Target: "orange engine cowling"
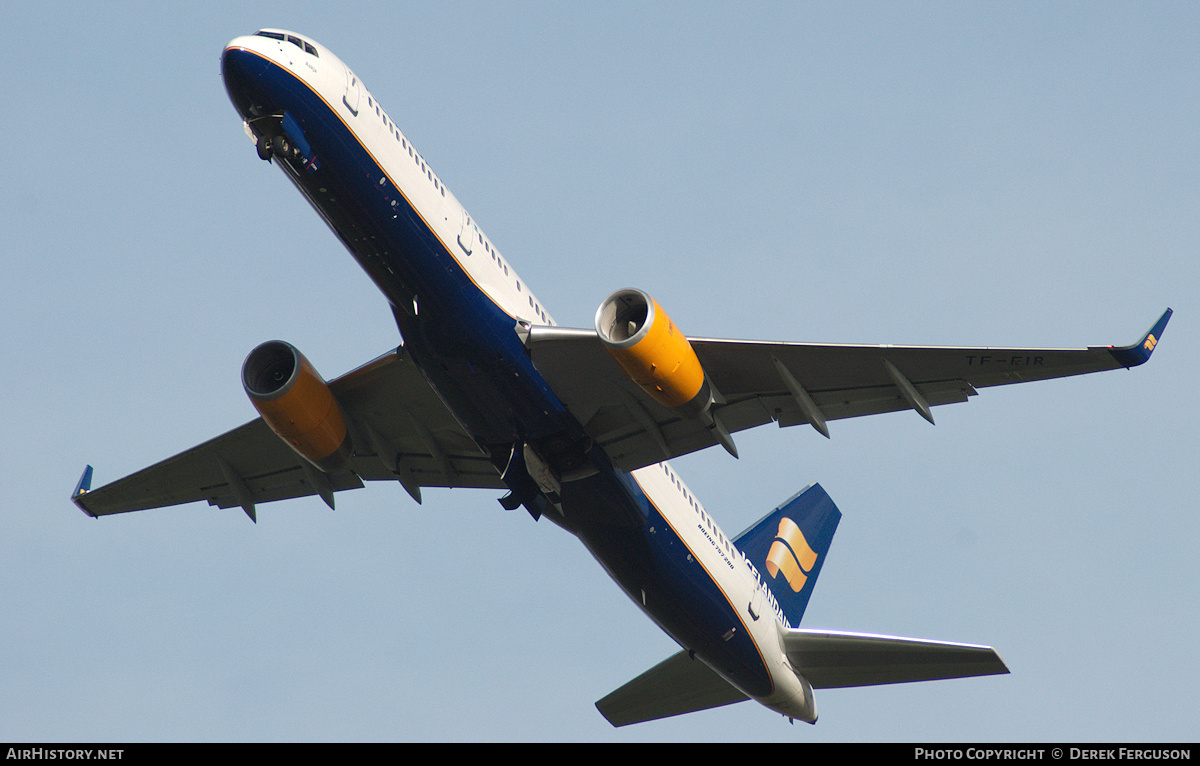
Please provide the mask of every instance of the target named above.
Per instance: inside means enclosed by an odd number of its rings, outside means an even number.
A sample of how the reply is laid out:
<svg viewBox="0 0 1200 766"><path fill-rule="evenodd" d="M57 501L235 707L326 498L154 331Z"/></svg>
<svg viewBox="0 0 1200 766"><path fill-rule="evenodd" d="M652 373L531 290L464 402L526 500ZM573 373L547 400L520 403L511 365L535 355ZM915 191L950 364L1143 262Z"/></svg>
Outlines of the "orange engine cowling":
<svg viewBox="0 0 1200 766"><path fill-rule="evenodd" d="M280 341L269 341L255 348L247 357L242 367L242 380L244 388L251 401L269 427L298 454L326 473L337 473L345 468L352 451L352 443L342 411L329 387L305 357L293 345Z"/></svg>
<svg viewBox="0 0 1200 766"><path fill-rule="evenodd" d="M694 416L705 411L711 403L711 394L705 373L689 341L655 300L643 291L624 288L610 295L597 310L595 324L598 335L610 353L629 377L659 403L672 408L680 408Z"/></svg>

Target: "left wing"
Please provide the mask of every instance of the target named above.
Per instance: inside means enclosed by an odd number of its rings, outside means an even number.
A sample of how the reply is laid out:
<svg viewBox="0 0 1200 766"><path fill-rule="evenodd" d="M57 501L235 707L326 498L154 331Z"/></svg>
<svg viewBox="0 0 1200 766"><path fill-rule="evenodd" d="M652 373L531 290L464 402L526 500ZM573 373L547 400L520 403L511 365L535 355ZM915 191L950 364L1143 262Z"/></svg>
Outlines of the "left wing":
<svg viewBox="0 0 1200 766"><path fill-rule="evenodd" d="M990 348L747 342L734 340L688 339L711 384L720 395L712 411L730 433L775 421L781 426L809 424L828 437L826 421L908 409L915 410L932 423L932 406L965 401L981 387L1033 381L1136 366L1148 360L1172 313L1168 308L1152 329L1131 346L1105 346L1074 349ZM717 444L712 431L700 420L659 404L629 378L614 361L594 331L533 326L526 343L535 365L564 403L621 469L632 470Z"/></svg>
<svg viewBox="0 0 1200 766"><path fill-rule="evenodd" d="M86 471L72 500L87 514L94 517L204 500L221 508L241 506L253 520L257 503L318 494L333 508L333 492L362 487L364 480L397 480L420 502L420 487L505 488L494 466L457 422L401 347L328 383L349 422L355 446L349 470L326 475L295 453L259 418L171 458L98 489L90 490L91 468Z"/></svg>

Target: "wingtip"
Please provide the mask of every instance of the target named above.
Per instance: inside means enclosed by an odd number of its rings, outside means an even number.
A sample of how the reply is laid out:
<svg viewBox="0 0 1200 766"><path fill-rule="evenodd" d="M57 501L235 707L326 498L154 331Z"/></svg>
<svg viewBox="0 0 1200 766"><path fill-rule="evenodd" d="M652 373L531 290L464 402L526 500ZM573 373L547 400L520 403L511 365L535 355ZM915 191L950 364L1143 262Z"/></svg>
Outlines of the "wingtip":
<svg viewBox="0 0 1200 766"><path fill-rule="evenodd" d="M72 493L71 498L75 505L86 514L93 518L97 518L81 501L82 496L88 493L91 488L93 473L93 467L87 464Z"/></svg>
<svg viewBox="0 0 1200 766"><path fill-rule="evenodd" d="M1121 365L1128 368L1140 365L1148 361L1173 313L1172 308L1167 308L1163 314L1147 333L1137 342L1129 346L1109 349L1113 355Z"/></svg>

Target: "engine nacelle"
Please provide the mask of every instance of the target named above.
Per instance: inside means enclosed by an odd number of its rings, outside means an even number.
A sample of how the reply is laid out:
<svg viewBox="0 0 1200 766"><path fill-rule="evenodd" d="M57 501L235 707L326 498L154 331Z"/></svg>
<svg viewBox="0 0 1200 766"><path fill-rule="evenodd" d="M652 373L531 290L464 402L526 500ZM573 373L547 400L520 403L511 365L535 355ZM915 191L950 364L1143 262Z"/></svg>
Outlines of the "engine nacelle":
<svg viewBox="0 0 1200 766"><path fill-rule="evenodd" d="M707 409L711 402L711 395L704 370L688 340L657 302L645 292L634 289L623 289L612 294L599 306L595 320L597 333L610 353L629 377L649 395L664 406L683 409L693 416Z"/></svg>
<svg viewBox="0 0 1200 766"><path fill-rule="evenodd" d="M269 341L255 348L244 361L242 372L243 386L251 401L269 427L298 454L326 473L336 473L344 469L352 451L352 443L343 413L327 384L302 354L290 344L280 341Z"/></svg>

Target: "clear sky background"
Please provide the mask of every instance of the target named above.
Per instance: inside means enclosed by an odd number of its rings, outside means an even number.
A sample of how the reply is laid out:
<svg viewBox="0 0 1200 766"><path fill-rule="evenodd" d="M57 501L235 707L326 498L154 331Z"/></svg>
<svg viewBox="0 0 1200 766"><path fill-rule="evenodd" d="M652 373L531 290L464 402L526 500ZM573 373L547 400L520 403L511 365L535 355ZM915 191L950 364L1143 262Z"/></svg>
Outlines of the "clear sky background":
<svg viewBox="0 0 1200 766"><path fill-rule="evenodd" d="M1 12L3 180L0 184L4 382L0 391L0 740L360 740L1132 741L1200 739L1200 574L1196 494L1200 209L1200 7L1195 3L698 4L270 3L8 3ZM737 462L717 448L675 466L731 535L810 482L820 481L845 513L804 625L994 644L1013 672L1002 677L817 693L819 723L793 725L752 702L618 731L594 711L594 701L676 650L567 533L497 504L498 492L428 490L420 507L396 484L339 494L334 512L316 498L259 506L257 526L240 511L196 505L91 521L67 499L86 462L102 485L253 418L238 379L242 358L262 340L288 339L331 378L395 346L399 339L384 299L278 169L258 161L223 90L217 58L228 39L270 25L317 38L354 69L562 325L589 327L596 306L611 290L634 285L652 293L687 333L709 337L902 344L1079 346L1134 342L1169 305L1177 311L1151 363L1139 369L982 392L969 403L936 409L936 428L910 412L832 423L828 442L808 427L741 433Z"/></svg>

